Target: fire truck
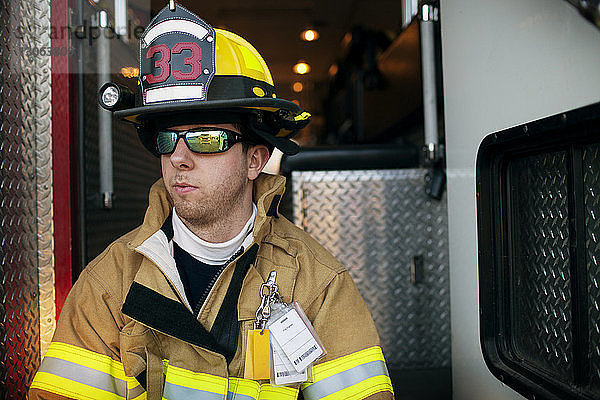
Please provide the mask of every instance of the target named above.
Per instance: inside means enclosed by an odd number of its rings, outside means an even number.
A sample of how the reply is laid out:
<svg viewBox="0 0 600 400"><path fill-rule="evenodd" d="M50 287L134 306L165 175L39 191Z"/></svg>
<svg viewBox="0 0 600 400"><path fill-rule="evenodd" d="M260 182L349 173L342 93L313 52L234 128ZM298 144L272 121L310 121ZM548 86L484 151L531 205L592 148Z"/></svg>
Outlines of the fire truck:
<svg viewBox="0 0 600 400"><path fill-rule="evenodd" d="M302 150L296 156L273 156L268 171L287 176L287 193L279 212L316 237L346 265L375 318L397 399L599 399L600 391L600 1L596 0L473 0L269 1L179 2L215 26L232 30L251 41L270 65L280 97L295 99L313 114L313 122L296 136ZM141 223L150 186L161 175L158 161L140 146L134 127L116 121L98 103L98 91L108 80L135 90L139 72L137 48L141 32L165 2L157 0L3 0L0 13L0 397L22 400L51 340L65 298L82 269L114 239Z"/></svg>

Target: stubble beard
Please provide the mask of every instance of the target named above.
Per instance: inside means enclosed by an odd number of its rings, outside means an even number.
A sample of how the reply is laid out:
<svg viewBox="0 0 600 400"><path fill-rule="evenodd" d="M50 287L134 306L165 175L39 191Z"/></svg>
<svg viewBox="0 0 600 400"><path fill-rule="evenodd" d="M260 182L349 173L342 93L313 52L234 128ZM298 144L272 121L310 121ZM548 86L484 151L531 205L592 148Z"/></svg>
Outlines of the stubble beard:
<svg viewBox="0 0 600 400"><path fill-rule="evenodd" d="M220 182L219 184L209 187L198 187L202 193L193 200L189 200L176 196L172 196L174 203L174 207L179 217L184 220L190 229L197 233L201 231L220 229L225 228L230 225L232 216L237 215L234 211L236 208L241 206L247 183L247 179L242 170L237 175L231 176L231 180L227 182ZM176 176L174 179L175 183L180 178Z"/></svg>

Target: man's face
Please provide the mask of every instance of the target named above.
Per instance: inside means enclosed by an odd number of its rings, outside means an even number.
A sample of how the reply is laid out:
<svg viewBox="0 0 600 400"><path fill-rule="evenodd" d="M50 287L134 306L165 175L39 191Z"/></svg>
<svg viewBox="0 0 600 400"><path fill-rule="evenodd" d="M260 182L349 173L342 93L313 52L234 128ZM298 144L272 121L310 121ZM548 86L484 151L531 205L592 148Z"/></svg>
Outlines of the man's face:
<svg viewBox="0 0 600 400"><path fill-rule="evenodd" d="M190 151L183 140L179 140L173 153L161 156L162 174L166 188L172 199L177 213L182 219L190 224L198 226L210 226L226 220L235 207L239 207L239 203L248 187L248 160L241 143L237 143L231 148L223 153L211 154L200 154ZM197 124L176 126L170 129L182 131L202 127L210 127L223 128L239 132L232 124Z"/></svg>

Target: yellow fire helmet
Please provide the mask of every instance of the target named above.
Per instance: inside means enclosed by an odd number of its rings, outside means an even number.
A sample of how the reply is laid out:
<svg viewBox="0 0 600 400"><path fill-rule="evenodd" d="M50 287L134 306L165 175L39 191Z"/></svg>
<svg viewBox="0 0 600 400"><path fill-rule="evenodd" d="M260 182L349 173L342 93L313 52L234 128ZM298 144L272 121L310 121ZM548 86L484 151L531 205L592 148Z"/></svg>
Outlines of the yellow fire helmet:
<svg viewBox="0 0 600 400"><path fill-rule="evenodd" d="M156 154L156 128L195 123L239 123L266 142L288 154L298 153L298 145L288 139L298 130L307 125L311 115L293 102L277 98L272 77L267 65L256 49L246 40L234 33L213 27L177 3L173 11L167 6L160 11L145 30L140 39L140 70L138 86L135 95L128 94L125 88L112 83L105 84L99 91L99 102L104 108L114 112L117 117L136 125L141 141L147 149Z"/></svg>

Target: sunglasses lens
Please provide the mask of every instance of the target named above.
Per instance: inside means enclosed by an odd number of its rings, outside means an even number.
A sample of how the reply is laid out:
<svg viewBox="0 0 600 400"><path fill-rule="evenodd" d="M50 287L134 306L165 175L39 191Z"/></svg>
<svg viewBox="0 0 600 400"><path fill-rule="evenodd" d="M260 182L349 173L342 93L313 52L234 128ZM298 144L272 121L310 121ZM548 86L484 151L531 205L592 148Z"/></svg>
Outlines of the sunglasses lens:
<svg viewBox="0 0 600 400"><path fill-rule="evenodd" d="M185 141L189 149L194 152L207 154L214 153L218 153L226 151L239 141L239 137L235 133L218 129L213 130L206 130L181 132L173 131L159 131L157 135L157 140L158 150L160 154L169 154L174 151L179 137L185 135Z"/></svg>
<svg viewBox="0 0 600 400"><path fill-rule="evenodd" d="M178 138L177 132L165 131L159 131L157 136L157 140L158 150L160 154L168 154L174 151L175 146Z"/></svg>
<svg viewBox="0 0 600 400"><path fill-rule="evenodd" d="M226 131L218 130L212 131L195 131L188 132L186 136L187 142L191 150L198 153L215 153L222 152L229 149L230 145Z"/></svg>

